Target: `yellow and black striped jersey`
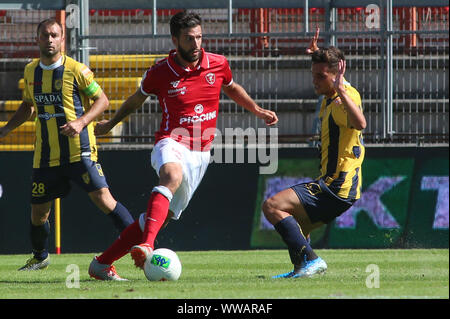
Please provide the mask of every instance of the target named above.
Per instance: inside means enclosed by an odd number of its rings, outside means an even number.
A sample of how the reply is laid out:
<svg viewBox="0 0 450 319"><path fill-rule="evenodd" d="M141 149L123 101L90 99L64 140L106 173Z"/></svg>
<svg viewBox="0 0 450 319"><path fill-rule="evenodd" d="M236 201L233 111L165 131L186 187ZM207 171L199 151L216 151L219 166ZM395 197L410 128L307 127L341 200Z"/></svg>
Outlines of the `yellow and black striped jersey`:
<svg viewBox="0 0 450 319"><path fill-rule="evenodd" d="M321 160L320 167L321 175L319 178L324 180L326 184L333 193L342 198L349 199L356 199L360 198L362 182L362 173L361 168L365 153L362 132L351 127L349 123L346 108L336 92L331 98L324 99L322 103L319 118L321 122ZM360 95L357 90L350 85L345 85L346 92L355 103L362 109Z"/></svg>
<svg viewBox="0 0 450 319"><path fill-rule="evenodd" d="M102 91L99 85L95 82L93 73L87 66L69 57L63 55L59 61L50 66L43 65L37 58L25 67L24 76L25 87L23 93L23 100L34 105L36 116L36 135L33 168L53 167L80 161L82 157L88 157L93 161L97 161L97 152L96 139L94 133L93 123L88 124L77 137L70 137L60 134L60 127L66 123L81 117L90 107L89 99L98 97Z"/></svg>

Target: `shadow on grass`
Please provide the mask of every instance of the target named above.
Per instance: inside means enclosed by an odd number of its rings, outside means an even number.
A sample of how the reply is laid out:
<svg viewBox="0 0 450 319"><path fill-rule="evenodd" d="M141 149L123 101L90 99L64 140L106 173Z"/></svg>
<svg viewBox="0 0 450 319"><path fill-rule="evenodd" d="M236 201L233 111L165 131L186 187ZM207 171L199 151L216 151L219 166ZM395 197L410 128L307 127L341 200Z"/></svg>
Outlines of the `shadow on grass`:
<svg viewBox="0 0 450 319"><path fill-rule="evenodd" d="M25 279L23 280L19 280L13 279L15 280L0 280L0 284L57 284L66 283L66 279L58 279L48 280L44 279L40 280L29 280ZM92 279L80 279L79 281L80 283L87 282L96 282L96 280Z"/></svg>

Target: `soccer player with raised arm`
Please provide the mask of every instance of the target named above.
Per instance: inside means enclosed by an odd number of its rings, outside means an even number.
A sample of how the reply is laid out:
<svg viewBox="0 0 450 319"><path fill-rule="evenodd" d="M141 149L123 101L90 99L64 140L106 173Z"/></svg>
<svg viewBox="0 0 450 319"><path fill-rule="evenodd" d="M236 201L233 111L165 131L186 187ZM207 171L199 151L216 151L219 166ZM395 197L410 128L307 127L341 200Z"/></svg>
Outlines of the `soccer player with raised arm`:
<svg viewBox="0 0 450 319"><path fill-rule="evenodd" d="M61 46L64 40L62 25L54 19L46 19L37 26L37 41L40 51L40 58L33 61L26 66L24 72L25 87L23 93L23 101L18 109L5 126L0 128L0 139L29 119L36 112L36 136L34 152L31 194L31 216L30 235L33 255L20 270L36 270L45 268L49 265L48 240L50 229L48 220L53 200L68 195L72 181L85 190L96 206L111 218L118 231L125 229L133 220L131 214L121 203L116 201L111 194L102 169L98 161L96 139L94 133L93 121L108 107L108 99L94 79L93 73L87 66L72 59L61 52ZM88 101L93 100L92 106Z"/></svg>
<svg viewBox="0 0 450 319"><path fill-rule="evenodd" d="M154 241L160 229L172 219L177 220L190 201L208 166L210 158L210 147L214 137L219 107L219 100L221 90L237 103L263 120L268 125L276 125L278 118L274 112L259 107L240 85L234 82L228 62L224 56L207 52L202 47L202 33L201 18L195 13L183 11L174 15L170 21L170 30L173 43L176 49L171 51L168 56L145 72L140 86L135 93L126 100L111 120L102 122L97 125L95 131L97 135L105 134L124 118L141 106L150 94L157 95L162 112L162 121L159 129L155 134L156 140L151 155L151 164L159 177L159 183L153 189L149 199L146 213L123 231L118 239L102 254L93 260L89 269L89 275L100 280L120 280L112 263L129 252L137 267L143 268L145 260L151 256L154 249Z"/></svg>
<svg viewBox="0 0 450 319"><path fill-rule="evenodd" d="M326 262L315 253L308 242L307 238L312 230L329 223L350 208L361 196L362 174L361 168L364 157L365 150L361 131L366 127L366 121L362 109L360 96L357 90L344 80L346 66L344 54L338 48L319 49L317 45L318 29L316 35L311 44L309 52L312 59L312 65L311 69L314 89L317 94L325 96L320 109L319 118L321 123L320 142L320 176L314 181L295 185L276 194L265 201L263 205L263 211L266 218L275 228L286 244L293 267L293 271L272 277L274 278L295 278L306 277L325 272L327 268Z"/></svg>

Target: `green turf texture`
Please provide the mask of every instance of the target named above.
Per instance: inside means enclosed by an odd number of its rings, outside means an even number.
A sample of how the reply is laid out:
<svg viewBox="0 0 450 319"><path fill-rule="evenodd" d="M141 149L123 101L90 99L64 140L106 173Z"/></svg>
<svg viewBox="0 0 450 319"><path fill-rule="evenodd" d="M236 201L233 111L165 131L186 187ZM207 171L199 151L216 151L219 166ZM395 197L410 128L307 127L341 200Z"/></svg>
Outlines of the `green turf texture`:
<svg viewBox="0 0 450 319"><path fill-rule="evenodd" d="M126 282L108 282L95 280L89 277L87 271L94 254L71 254L51 255L51 265L45 270L22 272L16 270L25 263L29 255L0 255L0 299L41 299L66 298L73 299L86 298L109 299L155 298L160 299L300 299L379 298L384 299L415 298L449 298L449 249L361 250L343 250L319 250L315 251L328 263L328 270L325 275L310 278L290 279L271 279L271 276L292 270L286 250L214 251L178 251L183 267L182 275L177 282L148 282L142 271L134 267L129 254L115 263L118 274L130 280ZM374 264L379 268L379 288L369 288L366 283L373 285L377 282L372 279L375 274L368 266ZM76 273L72 270L79 268L79 288L69 288L75 283Z"/></svg>

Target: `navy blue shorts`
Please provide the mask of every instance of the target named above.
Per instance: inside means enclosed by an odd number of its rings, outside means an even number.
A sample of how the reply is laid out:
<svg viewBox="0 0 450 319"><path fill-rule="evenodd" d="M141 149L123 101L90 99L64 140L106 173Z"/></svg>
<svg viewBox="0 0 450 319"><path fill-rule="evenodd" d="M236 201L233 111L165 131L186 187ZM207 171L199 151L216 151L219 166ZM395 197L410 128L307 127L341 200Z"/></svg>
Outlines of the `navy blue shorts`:
<svg viewBox="0 0 450 319"><path fill-rule="evenodd" d="M353 205L356 200L343 199L331 192L323 180L316 181L298 184L290 187L295 191L307 214L310 219L311 223L321 222L328 224L347 210Z"/></svg>
<svg viewBox="0 0 450 319"><path fill-rule="evenodd" d="M78 185L88 193L105 187L109 187L107 183L100 164L83 157L81 161L60 166L44 168L34 168L32 176L31 203L34 204L39 204L51 201L57 198L63 198L69 194L71 187L70 181L72 181Z"/></svg>

